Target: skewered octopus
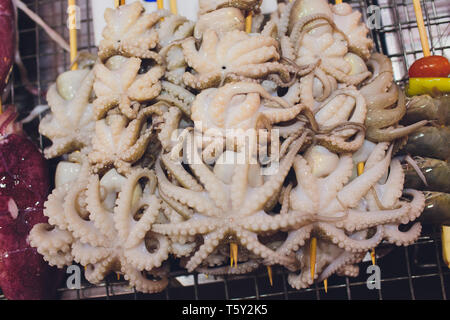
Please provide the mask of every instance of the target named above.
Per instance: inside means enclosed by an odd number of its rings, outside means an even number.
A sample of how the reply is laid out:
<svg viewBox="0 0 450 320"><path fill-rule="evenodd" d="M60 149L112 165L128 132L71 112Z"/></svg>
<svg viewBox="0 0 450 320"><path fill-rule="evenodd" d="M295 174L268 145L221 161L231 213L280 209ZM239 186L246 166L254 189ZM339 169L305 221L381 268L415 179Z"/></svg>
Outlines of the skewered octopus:
<svg viewBox="0 0 450 320"><path fill-rule="evenodd" d="M346 34L337 29L332 19L323 14L306 16L297 22L290 36L290 40L292 48L287 50L289 55L295 54L295 61L299 66L306 65L315 65L327 74L335 78L338 82L350 85L358 85L372 74L365 67L364 61L356 55L349 55L348 46L349 41L346 38ZM357 68L353 67L358 60L361 68ZM350 58L357 61L349 61ZM326 24L321 23L324 20Z"/></svg>
<svg viewBox="0 0 450 320"><path fill-rule="evenodd" d="M148 169L134 168L127 176L121 176L114 168L101 177L89 173L89 164L87 159L81 159L82 163L61 162L56 188L45 204L45 213L49 218L49 224L37 224L30 234L30 241L51 265L61 267L74 261L86 267L85 278L92 283L98 283L112 271L121 272L128 281L140 291L149 293L162 291L167 285L168 280L161 266L168 256L170 244L167 238L150 231L153 223L157 221L161 206L160 201L155 194L157 182L154 173ZM148 274L161 278L158 280L147 278Z"/></svg>
<svg viewBox="0 0 450 320"><path fill-rule="evenodd" d="M414 224L406 233L398 230L399 224L406 224L416 219L424 209L425 199L422 193L408 189L403 192L404 173L400 162L395 159L390 161L392 148L386 153L387 143L382 143L375 146L366 163L366 170L362 175L347 183L354 166L351 155L338 156L320 147L313 147L305 155L308 161L299 155L294 162L298 185L283 196L284 201L282 210L288 211L287 206L289 202L289 210L307 215L313 214L317 219L314 223L290 232L287 239L276 251L287 255L304 247L311 234L318 234L320 239L326 242L323 247L319 244L319 252L324 251L323 257L318 258L316 279L324 280L335 272L345 269L351 270L350 265L361 261L366 251L377 246L384 239L397 245L409 245L417 239L421 231L420 223ZM301 254L306 250L302 248L300 254L301 271L299 275L289 275L289 283L296 288L303 288L312 284L313 280L310 275L310 265ZM403 193L412 197L411 202L399 200ZM383 185L378 181L386 174L389 168L389 174ZM376 228L371 233L371 228Z"/></svg>
<svg viewBox="0 0 450 320"><path fill-rule="evenodd" d="M44 151L46 158L55 158L67 153L85 148L91 149L91 140L95 125L93 105L90 101L93 89L94 75L92 71L86 70L76 70L67 72L59 77L57 83L50 86L47 95L48 103L52 111L41 120L38 132L52 140L52 146L46 148Z"/></svg>
<svg viewBox="0 0 450 320"><path fill-rule="evenodd" d="M94 84L94 88L97 98L94 102L95 114L97 119L102 119L110 109L118 107L121 113L130 119L136 118L142 103L149 101L157 97L161 90L160 78L164 75L164 68L160 66L154 66L144 73L140 73L142 62L139 58L127 58L120 56L114 56L108 60L107 64L97 64L94 69L96 79Z"/></svg>
<svg viewBox="0 0 450 320"><path fill-rule="evenodd" d="M89 159L92 163L94 172L102 171L114 165L119 173L129 173L131 165L141 159L145 152L154 132L154 127L158 122L164 111L162 106L156 104L151 106L143 108L134 120L130 121L123 115L118 113L111 113L105 118L97 121L95 127L95 134L93 138L93 149L89 154ZM152 123L148 124L147 119L151 117Z"/></svg>
<svg viewBox="0 0 450 320"><path fill-rule="evenodd" d="M191 162L189 166L194 174L190 174L178 160L172 160L169 154L162 154L156 165L156 174L158 178L160 197L183 217L183 221L176 223L153 224L152 231L172 237L183 236L200 236L203 240L198 249L189 259L186 265L187 270L192 271L202 264L209 255L215 251L222 241L233 241L238 242L249 251L261 258L265 259L267 264L280 264L290 266L292 259L276 252L259 241L258 234L278 229L282 227L302 226L310 218L303 216L294 217L290 215L270 215L264 212L264 207L277 195L297 153L308 137L305 132L301 137L290 144L290 149L280 162L278 173L265 178L261 173L261 167L258 163L250 164L250 160L237 163L238 155L232 151L226 151L219 156L212 169L202 161Z"/></svg>
<svg viewBox="0 0 450 320"><path fill-rule="evenodd" d="M231 7L220 9L201 15L195 26L194 37L199 40L203 37L204 32L207 30L214 30L221 39L225 33L236 30L245 31L245 18L241 10ZM218 20L221 23L217 23Z"/></svg>
<svg viewBox="0 0 450 320"><path fill-rule="evenodd" d="M186 39L183 43L183 51L189 66L192 68L194 73L186 72L183 77L184 83L190 87L199 90L219 86L224 83L231 81L250 80L257 81L266 77L275 81L280 84L285 84L290 82L292 73L296 72L293 67L279 63L280 55L278 51L278 42L272 37L260 35L250 35L243 31L236 30L228 32L220 39L218 35L214 30L209 30L204 31L202 44L199 50L196 49L196 42L194 38Z"/></svg>
<svg viewBox="0 0 450 320"><path fill-rule="evenodd" d="M248 82L237 82L228 84L220 88L213 88L202 91L195 99L192 106L192 121L200 123L203 131L212 130L220 130L225 136L225 130L230 129L240 129L244 130L258 128L258 122L263 118L265 123L270 125L277 123L294 119L304 107L300 105L290 106L288 102L281 98L272 96L259 84Z"/></svg>
<svg viewBox="0 0 450 320"><path fill-rule="evenodd" d="M374 142L391 141L404 137L410 134L425 125L427 121L423 120L405 127L398 125L398 122L406 115L406 98L404 94L393 81L393 71L391 62L388 57L378 53L374 53L369 63L374 70L374 74L367 84L360 89L360 93L364 96L367 102L368 113L366 121L367 133L367 139ZM396 107L392 108L395 103Z"/></svg>
<svg viewBox="0 0 450 320"><path fill-rule="evenodd" d="M154 27L167 12L159 11L150 14L146 14L144 8L140 2L134 2L129 4L121 6L115 10L107 7L104 15L107 25L102 34L104 38L100 43L98 57L103 61L112 56L116 55L120 55L128 57L137 57L143 59L154 59L158 64L162 64L163 61L160 55L154 50L159 42L158 34Z"/></svg>
<svg viewBox="0 0 450 320"><path fill-rule="evenodd" d="M193 35L195 23L182 16L176 15L170 15L161 21L158 33L160 41L159 45L162 47L158 54L165 58L166 66L166 71L165 78L169 81L180 86L182 83L182 77L185 72L187 66L181 46L181 41Z"/></svg>

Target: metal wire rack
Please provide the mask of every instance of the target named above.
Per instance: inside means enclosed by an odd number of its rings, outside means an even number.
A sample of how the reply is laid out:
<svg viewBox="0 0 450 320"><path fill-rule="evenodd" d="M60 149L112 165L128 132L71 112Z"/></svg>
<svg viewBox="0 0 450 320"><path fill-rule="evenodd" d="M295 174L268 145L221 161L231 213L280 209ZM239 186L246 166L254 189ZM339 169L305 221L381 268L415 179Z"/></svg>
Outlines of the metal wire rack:
<svg viewBox="0 0 450 320"><path fill-rule="evenodd" d="M316 299L446 299L450 294L450 271L442 261L440 237L437 227L425 226L421 237L412 247L400 248L384 245L377 249L377 264L381 270L381 290L368 290L366 269L370 265L369 261L360 264L360 276L356 278L331 277L328 282L328 293L325 293L323 284L316 284L310 288L298 291L291 288L287 282L287 273L280 269L273 269L273 286L270 286L265 268L244 276L228 276L217 278L207 278L201 274L189 274L184 271L175 271L171 273L171 281L167 289L160 293L151 295L138 293L122 279L118 279L113 275L109 277L100 285L94 286L84 280L80 289L67 289L64 282L59 290L59 298L64 299ZM393 62L396 81L404 85L407 79L407 71L412 62L421 57L421 48L412 4L412 0L350 0L351 5L361 11L366 22L378 24L370 32L376 44L376 50L388 55ZM23 115L35 105L45 103L44 94L50 83L54 82L58 74L66 70L69 65L69 55L52 42L45 33L23 14L19 12L19 27L20 51L31 81L38 89L39 93L37 97L30 96L26 91L17 71L13 74L13 82L8 100L15 104ZM449 56L450 52L450 5L447 0L422 0L425 21L430 37L432 53ZM68 40L68 30L66 26L67 15L66 10L67 0L29 0L24 2L36 12L55 30ZM79 0L77 4L81 9L81 27L78 38L79 49L95 53L90 0ZM44 142L42 137L38 136L35 123L24 129L43 146Z"/></svg>

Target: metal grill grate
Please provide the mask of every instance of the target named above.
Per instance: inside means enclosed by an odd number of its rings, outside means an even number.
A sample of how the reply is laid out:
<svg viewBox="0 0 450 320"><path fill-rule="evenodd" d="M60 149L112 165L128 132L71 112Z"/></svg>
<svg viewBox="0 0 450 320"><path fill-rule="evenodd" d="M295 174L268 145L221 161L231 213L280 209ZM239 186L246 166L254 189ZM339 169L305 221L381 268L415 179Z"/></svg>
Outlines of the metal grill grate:
<svg viewBox="0 0 450 320"><path fill-rule="evenodd" d="M161 293L149 295L139 293L128 287L124 279L118 280L114 274L97 287L84 281L80 290L59 289L60 299L317 299L447 299L450 293L450 271L442 261L440 237L438 230L429 226L425 226L422 236L414 245L406 248L400 248L384 245L377 249L377 254L381 255L377 262L381 269L382 281L381 290L368 290L366 283L368 262L360 264L360 275L357 279L332 276L328 282L328 293L324 292L323 284L316 284L310 288L298 291L291 288L287 282L287 272L274 268L274 286L270 286L266 270L262 268L248 275L242 276L227 276L216 279L199 274L189 274L183 271L171 272L171 282L166 290ZM411 0L374 0L368 1L352 0L350 4L362 12L366 22L369 18L367 13L370 6L375 5L381 10L381 28L372 30L371 34L376 44L376 50L387 54L393 61L396 80L403 85L407 79L407 71L412 62L422 56L418 32ZM16 70L9 100L17 105L22 114L26 113L36 104L45 103L44 94L50 83L69 66L69 55L50 40L47 35L24 15L19 12L20 30L20 50L32 84L38 87L40 95L33 98L28 95ZM428 0L423 2L425 23L428 29L433 54L450 55L450 6L447 0ZM66 26L66 12L67 0L27 0L27 5L36 12L55 30L68 40L68 30ZM81 28L78 39L79 49L95 52L91 13L90 0L78 0L77 4L81 7ZM43 146L43 138L37 135L36 122L27 131Z"/></svg>

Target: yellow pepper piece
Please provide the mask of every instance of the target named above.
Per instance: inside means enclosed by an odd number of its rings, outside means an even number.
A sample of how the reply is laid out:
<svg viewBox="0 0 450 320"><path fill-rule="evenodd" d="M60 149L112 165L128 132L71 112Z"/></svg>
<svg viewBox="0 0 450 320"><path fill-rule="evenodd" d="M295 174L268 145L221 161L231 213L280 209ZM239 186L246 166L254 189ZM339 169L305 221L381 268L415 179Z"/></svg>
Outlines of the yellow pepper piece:
<svg viewBox="0 0 450 320"><path fill-rule="evenodd" d="M437 91L444 93L450 92L450 78L410 78L409 83L409 87L408 85L407 92L408 96L411 96L434 93L432 92Z"/></svg>
<svg viewBox="0 0 450 320"><path fill-rule="evenodd" d="M441 235L442 241L443 259L449 269L450 267L450 227L448 226L442 226L442 233Z"/></svg>

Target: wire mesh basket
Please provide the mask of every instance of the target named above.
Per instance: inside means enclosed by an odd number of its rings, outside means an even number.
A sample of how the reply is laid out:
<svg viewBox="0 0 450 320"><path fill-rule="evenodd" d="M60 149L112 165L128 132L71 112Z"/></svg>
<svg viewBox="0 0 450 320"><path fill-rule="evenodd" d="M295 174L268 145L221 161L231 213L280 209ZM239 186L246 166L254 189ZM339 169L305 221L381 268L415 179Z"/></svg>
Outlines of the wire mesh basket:
<svg viewBox="0 0 450 320"><path fill-rule="evenodd" d="M59 298L64 299L319 299L447 299L450 293L450 271L442 261L440 235L437 227L425 226L419 241L405 249L382 244L377 250L377 263L381 270L381 289L368 290L366 268L371 264L370 259L360 264L360 275L356 278L350 278L333 276L328 281L328 292L325 293L323 284L315 284L310 289L294 290L288 285L286 270L273 268L273 287L269 282L267 271L263 268L249 274L240 276L208 277L202 274L190 274L184 271L175 271L171 273L171 280L167 289L159 294L142 294L129 287L125 281L114 275L107 278L102 284L95 286L84 280L80 289L67 289L64 282L59 290ZM364 20L369 23L375 22L375 28L371 28L371 35L375 42L377 50L389 56L393 63L396 81L403 86L407 79L407 71L412 62L421 57L422 53L413 7L412 0L373 0L367 1L351 0L351 5L362 12ZM34 97L27 94L16 70L13 76L13 84L10 91L9 101L16 104L21 114L27 114L35 104L45 104L45 93L50 84L55 81L58 74L66 71L70 63L69 54L56 45L45 33L23 14L19 12L19 27L20 51L31 81L38 89L39 95ZM430 38L432 54L450 56L450 3L446 0L428 0L422 2L425 22ZM57 32L67 39L69 31L66 25L67 17L67 0L29 0L24 2L36 12ZM79 50L87 50L92 53L96 52L94 41L90 0L80 0L76 3L81 9L81 22L78 38ZM25 127L29 134L43 147L43 137L38 136L35 123ZM379 13L376 21L372 20L372 13Z"/></svg>

